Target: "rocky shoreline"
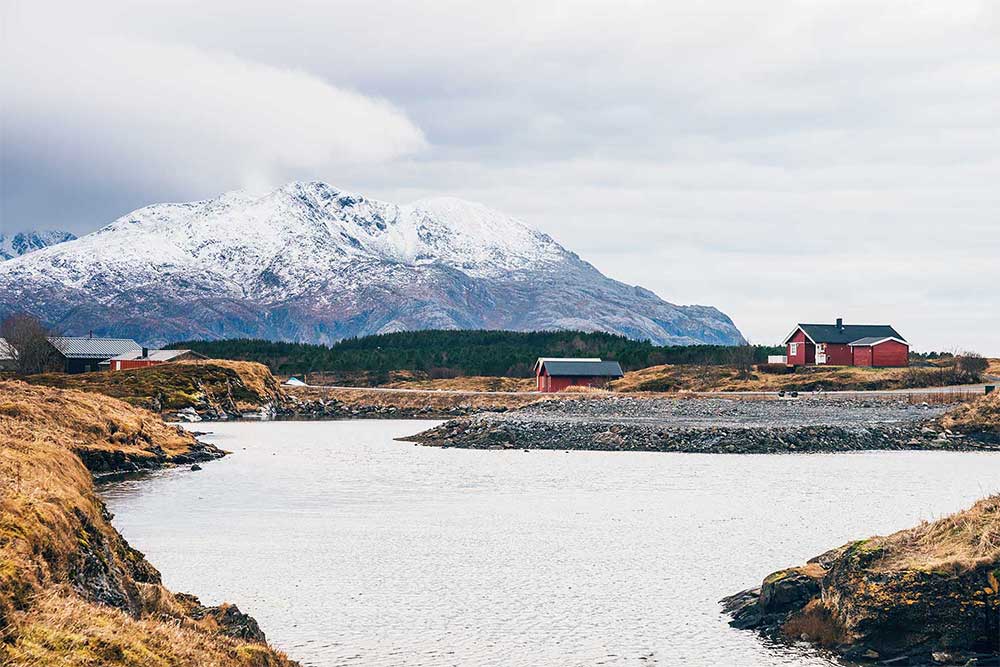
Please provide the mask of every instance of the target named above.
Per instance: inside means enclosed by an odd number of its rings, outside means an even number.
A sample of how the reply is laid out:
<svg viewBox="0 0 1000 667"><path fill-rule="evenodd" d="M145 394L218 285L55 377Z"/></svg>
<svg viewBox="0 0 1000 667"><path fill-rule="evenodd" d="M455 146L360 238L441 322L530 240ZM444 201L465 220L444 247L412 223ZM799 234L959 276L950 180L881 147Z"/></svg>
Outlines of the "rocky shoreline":
<svg viewBox="0 0 1000 667"><path fill-rule="evenodd" d="M933 532L922 526L893 536L856 541L813 558L803 566L781 570L766 577L760 586L720 600L724 612L731 617L730 625L738 629L753 630L778 641L801 641L815 644L853 662L886 665L959 665L983 667L1000 664L1000 603L997 590L998 562L995 555L985 555L964 563L959 555L954 562L891 564L895 541L910 550L913 531ZM996 497L979 502L997 510ZM948 526L949 532L955 532L957 526Z"/></svg>
<svg viewBox="0 0 1000 667"><path fill-rule="evenodd" d="M214 460L225 456L229 453L208 443L196 441L187 453L170 455L155 447L145 450L152 455L136 456L120 450L83 450L76 453L96 479L119 474L153 470L169 466L193 464Z"/></svg>
<svg viewBox="0 0 1000 667"><path fill-rule="evenodd" d="M278 407L273 412L273 419L314 419L337 420L360 419L448 419L476 414L482 410L470 404L459 404L447 407L434 407L426 405L421 407L400 406L381 404L361 405L345 403L335 398L327 400L318 399L307 401L289 402ZM508 410L503 407L493 407L491 411L503 413Z"/></svg>
<svg viewBox="0 0 1000 667"><path fill-rule="evenodd" d="M567 400L540 403L506 413L484 413L453 420L403 440L434 446L482 449L540 449L714 453L752 453L819 452L900 449L955 450L1000 449L1000 442L936 427L936 420L947 408L892 399L802 399L798 400L668 399L609 398L605 400Z"/></svg>
<svg viewBox="0 0 1000 667"><path fill-rule="evenodd" d="M326 420L381 419L448 419L469 416L482 412L485 408L469 403L456 402L450 405L435 406L431 405L397 405L390 402L379 402L365 403L343 401L335 397L300 399L292 394L280 400L263 404L255 411L228 411L223 408L203 403L180 410L164 412L164 416L171 420L190 423L205 421L254 420ZM502 405L491 405L486 408L491 412L506 413L510 409Z"/></svg>
<svg viewBox="0 0 1000 667"><path fill-rule="evenodd" d="M0 664L23 665L73 664L104 665L165 664L232 665L242 667L292 667L297 664L270 646L256 622L233 605L205 606L195 596L173 593L164 587L158 570L113 527L112 516L93 485L97 477L216 459L227 453L174 426L166 425L158 415L101 394L38 386L20 382L0 382L0 514L3 518L0 543Z"/></svg>

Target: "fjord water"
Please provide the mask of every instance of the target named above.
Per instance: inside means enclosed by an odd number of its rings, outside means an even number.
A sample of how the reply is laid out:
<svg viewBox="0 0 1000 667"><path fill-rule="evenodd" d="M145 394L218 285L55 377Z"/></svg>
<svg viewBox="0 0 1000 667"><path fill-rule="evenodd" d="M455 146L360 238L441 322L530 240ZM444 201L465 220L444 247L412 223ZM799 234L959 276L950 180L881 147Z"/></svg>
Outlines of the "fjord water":
<svg viewBox="0 0 1000 667"><path fill-rule="evenodd" d="M767 574L854 539L897 530L965 507L1000 486L1000 456L979 453L879 452L821 455L740 455L435 449L392 440L434 425L432 421L343 421L195 424L210 442L234 453L195 472L181 467L101 487L118 529L159 568L169 588L198 594L206 605L231 600L258 620L271 642L305 665L837 665L806 646L767 645L752 633L729 629L716 601L758 583Z"/></svg>

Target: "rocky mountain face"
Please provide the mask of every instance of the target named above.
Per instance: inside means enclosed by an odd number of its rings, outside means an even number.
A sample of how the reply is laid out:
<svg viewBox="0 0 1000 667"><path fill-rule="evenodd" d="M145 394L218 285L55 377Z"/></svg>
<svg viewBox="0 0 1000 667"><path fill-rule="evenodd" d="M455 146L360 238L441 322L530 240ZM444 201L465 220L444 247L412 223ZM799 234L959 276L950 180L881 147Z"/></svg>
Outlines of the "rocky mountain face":
<svg viewBox="0 0 1000 667"><path fill-rule="evenodd" d="M93 234L0 263L0 315L19 310L32 312L62 331L129 336L154 345L178 339L248 337L327 343L346 337L415 329L600 330L665 344L738 344L743 338L729 317L710 306L673 306L648 290L612 280L546 235L482 205L447 198L426 200L403 206L376 201L316 182L293 183L258 198L239 191L203 202L152 205L130 213Z"/></svg>
<svg viewBox="0 0 1000 667"><path fill-rule="evenodd" d="M43 230L34 232L23 232L8 234L0 234L0 261L6 260L21 256L30 252L78 238L74 234L59 230Z"/></svg>

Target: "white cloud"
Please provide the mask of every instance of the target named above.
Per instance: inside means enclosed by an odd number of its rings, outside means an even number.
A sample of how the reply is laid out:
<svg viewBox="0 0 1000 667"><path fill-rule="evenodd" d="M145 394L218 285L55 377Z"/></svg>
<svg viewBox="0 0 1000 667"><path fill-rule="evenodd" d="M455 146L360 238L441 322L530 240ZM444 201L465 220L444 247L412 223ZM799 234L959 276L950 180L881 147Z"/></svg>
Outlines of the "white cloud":
<svg viewBox="0 0 1000 667"><path fill-rule="evenodd" d="M4 18L14 22L5 34L3 82L5 150L46 162L49 169L89 179L94 174L123 186L153 185L173 191L186 188L213 193L227 188L272 185L290 170L326 170L340 166L382 162L423 149L426 145L422 131L401 111L382 99L335 86L303 70L257 63L219 50L110 31L114 27L88 17L70 16L54 23L22 5L22 11Z"/></svg>

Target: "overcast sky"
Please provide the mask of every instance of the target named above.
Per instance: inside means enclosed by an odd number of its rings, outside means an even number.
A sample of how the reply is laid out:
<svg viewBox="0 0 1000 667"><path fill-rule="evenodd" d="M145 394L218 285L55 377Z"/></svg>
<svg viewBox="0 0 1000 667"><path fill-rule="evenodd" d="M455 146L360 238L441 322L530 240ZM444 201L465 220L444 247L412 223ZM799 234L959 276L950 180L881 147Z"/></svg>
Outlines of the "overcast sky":
<svg viewBox="0 0 1000 667"><path fill-rule="evenodd" d="M441 193L479 201L542 229L616 279L650 288L670 302L717 305L755 342L779 341L797 321L891 322L919 349L971 349L1000 354L1000 3L968 0L887 2L747 2L411 2L200 2L54 3L1 0L2 188L0 232L56 227L86 233L144 204L205 198L236 188L264 189L296 179L324 180L338 187L401 203Z"/></svg>

